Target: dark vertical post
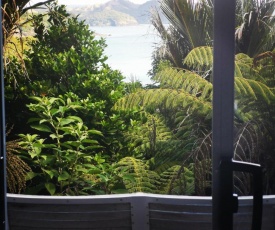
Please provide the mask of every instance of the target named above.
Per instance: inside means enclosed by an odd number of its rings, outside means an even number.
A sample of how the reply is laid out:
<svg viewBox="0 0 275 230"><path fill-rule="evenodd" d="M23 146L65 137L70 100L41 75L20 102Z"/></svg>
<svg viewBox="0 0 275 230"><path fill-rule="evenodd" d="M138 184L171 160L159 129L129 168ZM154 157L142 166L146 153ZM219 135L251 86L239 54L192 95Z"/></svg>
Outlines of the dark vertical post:
<svg viewBox="0 0 275 230"><path fill-rule="evenodd" d="M221 160L231 161L233 156L233 129L234 107L234 42L235 20L235 0L214 0L214 47L213 94L213 149L212 147L213 177L212 193L213 199L213 230L233 230L233 212L232 208L233 194L233 177L232 170L224 170L221 174L220 167Z"/></svg>
<svg viewBox="0 0 275 230"><path fill-rule="evenodd" d="M0 222L0 229L3 230L7 229L7 212L6 191L6 153L5 122L5 115L4 94L4 86L3 65L3 38L2 29L1 27L0 38L0 64L1 68L0 77L0 93L1 97L0 104L1 111L0 116L0 165L0 175L1 179L0 192L1 199ZM2 20L2 9L0 12L0 17ZM2 7L2 1L0 0L0 3Z"/></svg>

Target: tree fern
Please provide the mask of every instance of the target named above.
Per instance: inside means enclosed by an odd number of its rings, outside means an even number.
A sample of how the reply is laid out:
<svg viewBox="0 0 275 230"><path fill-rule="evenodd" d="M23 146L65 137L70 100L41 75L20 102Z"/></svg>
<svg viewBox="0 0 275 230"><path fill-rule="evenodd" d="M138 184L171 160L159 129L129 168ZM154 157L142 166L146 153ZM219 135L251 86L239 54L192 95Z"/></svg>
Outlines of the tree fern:
<svg viewBox="0 0 275 230"><path fill-rule="evenodd" d="M148 159L152 157L156 154L157 148L158 143L166 141L171 139L172 135L171 131L165 124L164 119L156 114L156 115L147 114L147 121L144 123L140 123L136 128L136 126L131 130L125 134L126 141L130 142L132 147L130 151L132 151L136 157L144 158Z"/></svg>
<svg viewBox="0 0 275 230"><path fill-rule="evenodd" d="M169 67L163 68L153 77L160 84L158 89L146 89L127 95L116 104L114 108L126 110L138 108L145 111L148 121L144 123L134 132L128 134L129 141L135 146L133 153L141 153L139 157L147 160L148 170L160 176L156 186L164 193L170 192L174 194L187 193L180 181L176 182L178 178L184 179L184 168L188 168L191 162L193 163L194 190L197 195L210 195L212 174L211 163L211 150L212 142L211 129L212 103L212 87L211 78L205 78L206 74L210 74L212 70L213 56L211 47L199 47L192 50L185 58L184 64L188 69L178 69ZM255 149L260 148L261 144L255 139L264 136L269 136L272 131L273 124L266 122L265 127L268 127L263 135L262 130L254 123L248 123L257 120L260 124L275 118L275 109L270 105L275 101L274 92L275 80L267 74L273 71L272 67L262 70L265 66L274 64L273 55L266 55L256 61L244 54L237 54L235 60L235 127L236 133L235 154L236 159L247 161L246 157L252 154ZM240 194L250 194L250 178L245 174L235 174L236 190ZM267 166L269 161L265 161ZM248 189L244 189L246 184ZM154 125L149 123L153 121Z"/></svg>
<svg viewBox="0 0 275 230"><path fill-rule="evenodd" d="M195 111L202 114L209 114L211 111L212 104L188 93L183 90L163 89L151 89L147 90L140 91L136 93L128 95L122 99L117 102L114 107L116 109L133 109L139 106L149 108L153 108L157 109L159 107L164 107L168 109L179 108L186 109L190 108Z"/></svg>
<svg viewBox="0 0 275 230"><path fill-rule="evenodd" d="M132 193L137 192L157 193L158 184L159 178L158 174L150 170L148 165L143 161L135 158L133 157L126 157L122 159L117 163L117 169L130 176L135 179L133 180L124 180L125 185L127 190Z"/></svg>
<svg viewBox="0 0 275 230"><path fill-rule="evenodd" d="M194 176L192 170L192 169L186 167L182 167L178 165L174 165L165 171L160 174L160 193L164 194L185 195L192 195L194 192Z"/></svg>
<svg viewBox="0 0 275 230"><path fill-rule="evenodd" d="M171 68L166 68L155 75L153 79L161 84L163 88L181 89L197 97L201 97L208 101L211 101L212 97L212 84L203 78L195 72L194 72L187 70Z"/></svg>
<svg viewBox="0 0 275 230"><path fill-rule="evenodd" d="M273 52L269 51L262 53L256 56L253 60L253 65L259 72L259 73L262 77L268 86L272 87L273 89L275 86L275 50L274 48Z"/></svg>
<svg viewBox="0 0 275 230"><path fill-rule="evenodd" d="M270 103L270 98L274 98L274 94L271 88L268 87L256 68L253 68L253 59L248 56L249 55L239 53L235 57L235 85L236 99L247 96L252 97L253 100L258 99L264 100ZM195 47L186 57L184 62L188 67L193 68L194 71L200 71L205 68L207 69L212 68L213 62L213 55L211 47Z"/></svg>
<svg viewBox="0 0 275 230"><path fill-rule="evenodd" d="M212 68L213 64L213 48L211 47L206 46L202 46L200 47L196 47L190 51L183 61L183 63L189 67L189 68L199 70L209 69Z"/></svg>

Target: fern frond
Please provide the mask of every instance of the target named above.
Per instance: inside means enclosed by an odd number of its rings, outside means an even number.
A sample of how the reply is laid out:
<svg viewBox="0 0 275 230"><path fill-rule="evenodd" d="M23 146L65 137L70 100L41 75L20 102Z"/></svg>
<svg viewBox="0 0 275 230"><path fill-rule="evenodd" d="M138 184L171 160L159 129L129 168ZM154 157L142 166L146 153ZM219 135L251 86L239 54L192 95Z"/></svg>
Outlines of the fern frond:
<svg viewBox="0 0 275 230"><path fill-rule="evenodd" d="M151 89L149 90L139 91L133 95L131 94L118 101L115 106L115 109L133 109L138 106L145 107L153 109L161 108L172 109L178 108L179 109L190 109L194 112L198 113L205 116L211 116L211 111L212 107L211 103L204 100L199 97L196 97L188 93L183 90L161 89ZM136 100L132 100L133 97L137 98Z"/></svg>
<svg viewBox="0 0 275 230"><path fill-rule="evenodd" d="M191 50L185 58L183 62L183 64L187 65L190 68L200 70L204 68L208 68L208 69L212 68L213 64L213 48L208 46L200 46L202 47L197 47Z"/></svg>
<svg viewBox="0 0 275 230"><path fill-rule="evenodd" d="M124 180L125 186L128 191L132 193L137 192L157 193L158 182L159 178L158 174L150 170L148 165L144 163L144 161L131 157L126 157L122 159L117 163L117 169L121 171L125 174L130 175L135 180Z"/></svg>
<svg viewBox="0 0 275 230"><path fill-rule="evenodd" d="M170 140L172 138L172 134L171 130L167 127L163 118L157 114L152 115L147 113L147 120L145 123L141 124L128 132L125 135L125 139L130 143L131 143L132 148L132 152L134 153L136 157L142 156L148 159L154 156L155 156L157 149L158 143Z"/></svg>
<svg viewBox="0 0 275 230"><path fill-rule="evenodd" d="M163 194L184 195L192 195L194 192L194 175L192 169L191 169L187 167L182 167L178 165L174 165L165 171L160 174L160 188L159 192Z"/></svg>
<svg viewBox="0 0 275 230"><path fill-rule="evenodd" d="M150 160L151 162L151 168L155 170L153 171L160 172L165 170L172 165L179 164L185 157L188 158L187 154L190 152L193 146L191 143L189 146L190 140L187 136L186 140L175 140L175 138L164 142L160 142L157 144L156 153L154 157Z"/></svg>
<svg viewBox="0 0 275 230"><path fill-rule="evenodd" d="M265 82L264 80L259 73L257 69L253 68L253 59L248 56L248 55L242 53L238 53L240 54L235 55L235 78L242 78L258 80L258 81Z"/></svg>
<svg viewBox="0 0 275 230"><path fill-rule="evenodd" d="M188 67L196 71L200 71L206 69L211 69L213 65L213 51L212 47L208 47L202 46L204 47L197 47L190 51L186 58L185 58L183 63L187 65L187 67ZM254 68L253 67L253 59L248 56L248 55L241 53L240 53L235 56L235 77L251 79L264 81L264 80L260 75L258 71Z"/></svg>
<svg viewBox="0 0 275 230"><path fill-rule="evenodd" d="M235 85L236 99L241 99L244 97L251 97L255 100L262 100L269 104L270 104L271 101L275 99L275 95L272 90L271 88L270 88L265 84L259 81L254 80L250 79L240 78L235 78Z"/></svg>
<svg viewBox="0 0 275 230"><path fill-rule="evenodd" d="M169 194L169 193L171 190L173 182L176 178L181 167L178 165L176 165L169 168L165 171L160 174L160 193L163 194Z"/></svg>
<svg viewBox="0 0 275 230"><path fill-rule="evenodd" d="M181 89L197 97L201 97L205 99L206 100L211 101L212 95L212 84L206 80L196 73L188 70L181 69L181 70L177 69L170 67L172 68L167 68L157 73L154 78L157 81L165 88L177 89Z"/></svg>

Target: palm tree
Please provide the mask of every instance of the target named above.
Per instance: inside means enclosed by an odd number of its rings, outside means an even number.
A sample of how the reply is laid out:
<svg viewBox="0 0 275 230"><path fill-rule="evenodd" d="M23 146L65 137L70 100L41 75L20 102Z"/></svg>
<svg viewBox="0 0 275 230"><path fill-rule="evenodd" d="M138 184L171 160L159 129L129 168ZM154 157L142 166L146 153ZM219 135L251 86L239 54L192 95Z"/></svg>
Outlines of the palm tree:
<svg viewBox="0 0 275 230"><path fill-rule="evenodd" d="M243 16L238 25L235 33L236 49L236 53L243 53L247 54L251 57L255 57L260 54L267 51L272 51L275 47L275 19L274 15L275 5L275 1L269 1L263 0L261 1L246 1L246 5L242 3L239 9Z"/></svg>
<svg viewBox="0 0 275 230"><path fill-rule="evenodd" d="M3 39L4 49L6 46L10 41L13 36L18 33L22 32L21 29L22 25L26 24L29 21L22 21L23 17L27 12L31 10L36 9L44 5L53 1L55 0L51 0L43 1L33 5L30 5L30 0L3 0L2 3L2 16L3 14L2 23Z"/></svg>
<svg viewBox="0 0 275 230"><path fill-rule="evenodd" d="M202 0L198 1L190 0L161 0L161 10L171 24L167 27L164 26L158 12L155 10L152 14L152 23L162 39L161 43L155 50L153 57L153 68L152 75L154 74L158 64L161 60L168 60L175 67L186 68L182 61L190 51L194 48L202 46L212 46L213 36L213 0ZM236 3L236 53L245 53L251 57L255 57L259 54L274 49L275 31L275 19L274 15L275 7L275 0L268 1L266 0L252 0L246 1L238 0Z"/></svg>
<svg viewBox="0 0 275 230"><path fill-rule="evenodd" d="M21 68L21 76L27 78L28 80L28 76L23 56L24 46L24 41L22 27L27 24L32 20L28 15L29 12L32 12L32 10L41 8L42 6L55 0L42 1L36 4L32 5L30 4L31 0L2 0L2 23L3 45L3 54L4 68L6 81L11 82L14 86L14 91L18 86L18 82L10 68L10 66L14 66L11 68ZM16 66L15 62L19 62L20 66Z"/></svg>
<svg viewBox="0 0 275 230"><path fill-rule="evenodd" d="M206 0L198 1L176 0L172 1L168 0L163 0L161 3L161 10L169 21L170 25L167 29L162 22L159 14L156 10L152 12L152 24L158 32L162 40L161 46L156 48L155 54L155 58L160 60L167 59L176 67L183 67L182 61L187 54L195 47L212 45L212 36L213 26L212 11L213 5L212 0Z"/></svg>

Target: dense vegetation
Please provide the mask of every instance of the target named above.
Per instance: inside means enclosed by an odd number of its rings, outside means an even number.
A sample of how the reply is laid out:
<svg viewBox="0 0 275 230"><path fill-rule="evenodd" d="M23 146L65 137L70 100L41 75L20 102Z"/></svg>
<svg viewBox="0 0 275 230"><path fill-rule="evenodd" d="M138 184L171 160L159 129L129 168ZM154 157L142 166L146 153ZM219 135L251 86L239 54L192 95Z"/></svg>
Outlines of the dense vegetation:
<svg viewBox="0 0 275 230"><path fill-rule="evenodd" d="M8 134L8 156L13 157L9 164L9 191L36 194L67 195L92 194L104 194L128 192L148 192L152 193L209 195L211 191L211 164L212 68L213 60L212 53L213 5L211 0L202 0L197 3L185 0L162 0L161 9L170 22L170 27L164 27L158 13L154 12L152 21L163 41L153 55L152 78L157 84L144 87L138 82L125 84L119 71L111 69L106 63L107 58L102 54L106 45L103 39L97 40L84 21L69 15L64 6L59 6L54 2L47 5L47 15L36 14L27 19L34 27L34 36L25 43L19 36L19 44L27 44L28 48L5 53L5 69L7 124L11 128ZM273 193L274 163L275 116L273 106L275 98L274 89L275 64L274 39L274 17L275 1L251 1L244 4L237 0L235 79L236 102L235 125L235 159L260 163L265 167L265 193ZM246 175L236 173L236 191L240 194L251 194L250 178ZM15 23L10 37L18 30ZM26 13L20 7L14 9L22 14Z"/></svg>

